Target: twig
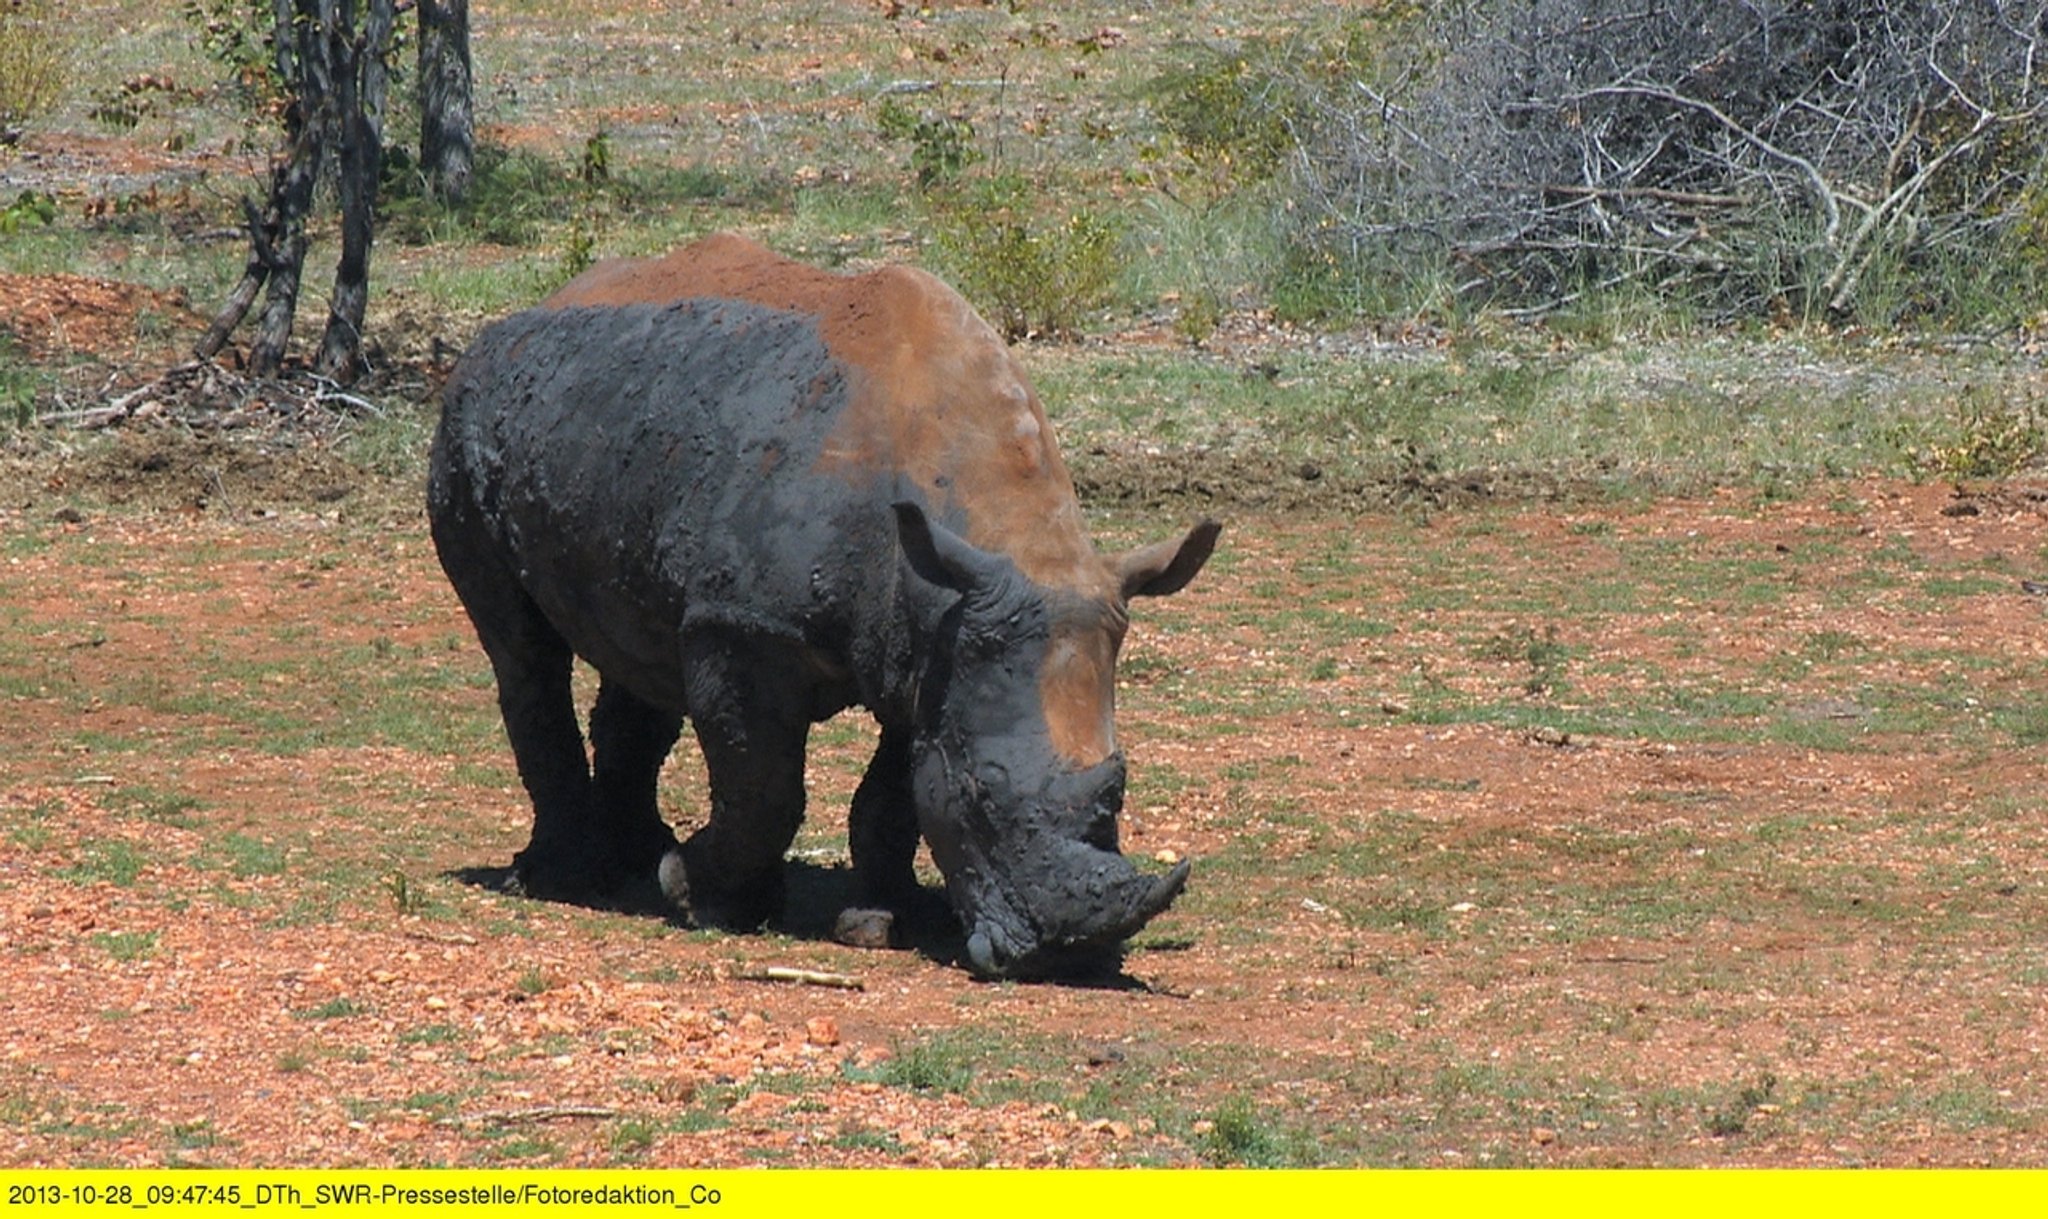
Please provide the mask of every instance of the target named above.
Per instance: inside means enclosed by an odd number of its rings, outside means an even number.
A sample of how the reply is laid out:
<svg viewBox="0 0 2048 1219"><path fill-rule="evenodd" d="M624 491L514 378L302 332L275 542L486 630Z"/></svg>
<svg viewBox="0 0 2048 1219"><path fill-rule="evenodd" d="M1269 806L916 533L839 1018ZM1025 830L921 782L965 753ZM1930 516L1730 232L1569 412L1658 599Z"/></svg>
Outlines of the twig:
<svg viewBox="0 0 2048 1219"><path fill-rule="evenodd" d="M403 933L406 938L441 944L467 946L475 946L478 942L476 938L462 933L439 933L422 930L408 930Z"/></svg>
<svg viewBox="0 0 2048 1219"><path fill-rule="evenodd" d="M322 405L332 402L338 402L358 412L382 417L384 410L369 400L344 392L335 381L328 377L313 376L317 388L311 399L314 403Z"/></svg>
<svg viewBox="0 0 2048 1219"><path fill-rule="evenodd" d="M1753 200L1739 196L1683 191L1654 187L1614 187L1557 183L1559 184L1539 184L1536 188L1544 193L1593 198L1640 198L1689 206L1710 207L1743 207L1752 205Z"/></svg>
<svg viewBox="0 0 2048 1219"><path fill-rule="evenodd" d="M466 1125L504 1125L525 1124L567 1119L605 1119L615 1116L616 1111L608 1108L564 1106L548 1106L517 1110L497 1111L457 1117L455 1123Z"/></svg>
<svg viewBox="0 0 2048 1219"><path fill-rule="evenodd" d="M849 990L864 990L864 982L859 978L849 975L784 966L770 966L761 969L734 973L730 977L739 981L785 982Z"/></svg>

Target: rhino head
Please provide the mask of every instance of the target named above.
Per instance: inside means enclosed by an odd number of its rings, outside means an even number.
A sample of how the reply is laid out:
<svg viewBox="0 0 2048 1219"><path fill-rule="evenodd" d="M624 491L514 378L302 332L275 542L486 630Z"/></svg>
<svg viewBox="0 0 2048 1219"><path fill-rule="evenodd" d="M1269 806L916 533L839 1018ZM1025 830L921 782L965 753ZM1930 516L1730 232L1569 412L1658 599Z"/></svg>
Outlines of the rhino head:
<svg viewBox="0 0 2048 1219"><path fill-rule="evenodd" d="M902 551L915 578L953 595L924 642L912 754L912 791L918 822L963 927L969 964L983 976L1032 975L1092 970L1113 959L1123 941L1171 904L1186 884L1190 865L1185 860L1164 876L1141 873L1118 849L1118 819L1125 795L1126 767L1114 737L1114 668L1131 597L1168 595L1187 585L1209 558L1221 526L1206 521L1182 537L1109 559L1094 559L1101 577L1088 588L1049 588L1028 579L1008 557L974 546L908 502L895 504Z"/></svg>

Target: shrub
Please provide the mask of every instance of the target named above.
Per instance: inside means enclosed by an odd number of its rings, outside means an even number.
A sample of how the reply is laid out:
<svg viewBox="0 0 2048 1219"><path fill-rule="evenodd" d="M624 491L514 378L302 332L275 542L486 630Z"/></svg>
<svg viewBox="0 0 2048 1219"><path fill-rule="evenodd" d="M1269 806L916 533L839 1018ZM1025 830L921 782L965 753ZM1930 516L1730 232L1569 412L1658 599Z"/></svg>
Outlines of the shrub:
<svg viewBox="0 0 2048 1219"><path fill-rule="evenodd" d="M1301 100L1275 65L1284 61L1285 51L1256 41L1234 48L1195 47L1185 55L1183 63L1170 67L1147 84L1143 93L1163 127L1190 161L1228 175L1242 186L1266 178L1277 170L1291 149Z"/></svg>
<svg viewBox="0 0 2048 1219"><path fill-rule="evenodd" d="M4 327L0 327L0 426L26 428L37 420L39 412L38 402L49 389L48 379L18 348L11 334Z"/></svg>
<svg viewBox="0 0 2048 1219"><path fill-rule="evenodd" d="M0 142L10 142L12 129L51 110L61 95L70 52L57 18L58 5L52 0L0 0Z"/></svg>
<svg viewBox="0 0 2048 1219"><path fill-rule="evenodd" d="M985 312L1007 339L1077 332L1087 314L1108 304L1122 272L1121 230L1113 220L1091 208L1062 206L1020 173L1005 171L927 194L926 204L939 260L960 290Z"/></svg>
<svg viewBox="0 0 2048 1219"><path fill-rule="evenodd" d="M894 98L886 98L879 106L876 117L877 127L883 136L892 142L909 142L911 167L918 187L927 188L956 179L963 171L981 159L981 153L973 146L974 128L966 118L918 113Z"/></svg>
<svg viewBox="0 0 2048 1219"><path fill-rule="evenodd" d="M1924 445L1914 451L1920 470L1945 479L2006 478L2028 469L2039 461L2048 443L2039 406L2035 401L2011 402L1975 388L1965 390L1957 402L1953 414Z"/></svg>
<svg viewBox="0 0 2048 1219"><path fill-rule="evenodd" d="M1245 1096L1235 1095L1228 1098L1209 1115L1207 1129L1202 1140L1202 1153L1210 1163L1219 1167L1237 1166L1259 1168L1280 1166L1285 1160L1283 1140L1267 1123L1258 1105Z"/></svg>

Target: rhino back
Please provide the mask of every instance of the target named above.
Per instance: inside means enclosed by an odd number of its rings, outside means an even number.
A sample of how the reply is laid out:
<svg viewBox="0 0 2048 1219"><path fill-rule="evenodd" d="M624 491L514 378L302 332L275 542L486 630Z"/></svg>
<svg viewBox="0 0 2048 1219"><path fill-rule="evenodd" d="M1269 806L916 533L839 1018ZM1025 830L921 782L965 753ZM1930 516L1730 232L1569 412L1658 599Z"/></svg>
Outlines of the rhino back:
<svg viewBox="0 0 2048 1219"><path fill-rule="evenodd" d="M818 454L818 471L856 482L881 478L914 488L940 518L978 547L1007 555L1038 584L1101 593L1104 572L1088 539L1072 483L1037 394L1003 340L957 292L925 272L894 264L860 275L839 275L784 258L745 238L718 233L660 258L602 262L555 293L542 307L565 310L596 306L665 305L706 298L748 303L812 319L818 339L846 380L844 406Z"/></svg>

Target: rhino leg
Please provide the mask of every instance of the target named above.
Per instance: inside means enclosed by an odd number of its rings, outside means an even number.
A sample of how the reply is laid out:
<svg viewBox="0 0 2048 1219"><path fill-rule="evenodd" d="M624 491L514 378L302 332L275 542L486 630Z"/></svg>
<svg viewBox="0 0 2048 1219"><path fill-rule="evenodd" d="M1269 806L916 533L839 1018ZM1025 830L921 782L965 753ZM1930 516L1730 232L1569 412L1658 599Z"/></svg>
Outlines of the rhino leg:
<svg viewBox="0 0 2048 1219"><path fill-rule="evenodd" d="M849 848L856 875L858 898L865 905L905 914L921 893L913 865L920 834L912 801L910 735L906 731L884 728L880 742L849 807Z"/></svg>
<svg viewBox="0 0 2048 1219"><path fill-rule="evenodd" d="M658 808L657 787L660 768L680 736L682 716L647 703L613 679L603 679L590 718L594 795L592 832L599 848L606 854L620 886L652 884L662 855L676 843Z"/></svg>
<svg viewBox="0 0 2048 1219"><path fill-rule="evenodd" d="M510 888L531 896L555 900L588 898L604 890L606 877L602 852L589 831L591 780L571 691L572 652L563 640L516 584L479 597L458 585L495 673L500 709L523 785L531 798L535 815L529 844L514 857Z"/></svg>
<svg viewBox="0 0 2048 1219"><path fill-rule="evenodd" d="M857 905L840 912L834 934L841 942L860 947L904 946L926 932L950 932L956 927L944 893L926 890L915 877L914 862L920 836L911 786L912 756L909 731L884 728L875 754L853 798L849 811L849 846L855 873Z"/></svg>
<svg viewBox="0 0 2048 1219"><path fill-rule="evenodd" d="M741 645L728 645L715 635L693 639L685 646L689 716L705 760L711 800L708 822L661 862L660 877L664 893L700 924L750 930L780 913L784 891L783 858L804 816L804 753L809 727L809 691L796 665L779 663Z"/></svg>
<svg viewBox="0 0 2048 1219"><path fill-rule="evenodd" d="M430 483L432 536L450 581L468 613L494 671L500 709L521 779L534 807L533 829L527 846L515 855L507 889L546 899L585 900L604 894L609 886L610 863L602 836L591 828L592 779L571 688L573 650L523 588L514 567L478 512L476 493L460 467L437 457Z"/></svg>

